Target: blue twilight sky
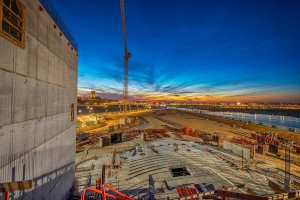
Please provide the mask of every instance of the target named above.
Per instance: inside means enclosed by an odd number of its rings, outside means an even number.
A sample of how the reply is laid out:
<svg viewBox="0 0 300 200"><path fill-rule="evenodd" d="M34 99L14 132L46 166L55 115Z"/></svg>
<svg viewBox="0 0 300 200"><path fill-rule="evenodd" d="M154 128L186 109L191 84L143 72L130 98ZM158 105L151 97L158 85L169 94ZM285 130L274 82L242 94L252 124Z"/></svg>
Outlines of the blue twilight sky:
<svg viewBox="0 0 300 200"><path fill-rule="evenodd" d="M131 99L146 100L150 99L155 100L212 101L216 102L239 101L243 102L256 101L279 102L300 102L300 0L210 0L125 0L125 8L127 28L127 41L129 50L132 56L129 62L129 91ZM84 1L64 0L51 0L54 6L77 41L79 48L79 65L78 86L79 94L83 94L95 89L101 97L118 98L122 97L123 63L123 39L119 0L88 0Z"/></svg>

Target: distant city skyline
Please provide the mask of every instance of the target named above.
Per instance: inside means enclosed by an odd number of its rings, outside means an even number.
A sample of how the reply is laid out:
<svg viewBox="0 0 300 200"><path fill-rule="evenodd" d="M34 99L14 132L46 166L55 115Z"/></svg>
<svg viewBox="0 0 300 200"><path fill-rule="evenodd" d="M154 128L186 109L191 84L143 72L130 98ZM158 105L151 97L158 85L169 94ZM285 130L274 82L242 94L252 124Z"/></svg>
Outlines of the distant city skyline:
<svg viewBox="0 0 300 200"><path fill-rule="evenodd" d="M300 11L300 2L295 0L289 1L270 0L254 1L201 1L195 0L185 1L175 0L170 2L157 0L149 1L133 0L125 1L125 6L127 27L128 47L132 57L129 61L129 94L131 100L155 100L219 102L283 102L300 103ZM79 76L78 93L88 95L92 89L103 98L121 99L123 86L123 45L122 30L119 1L90 0L88 4L83 1L66 1L52 0L54 5L61 17L74 35L79 47Z"/></svg>

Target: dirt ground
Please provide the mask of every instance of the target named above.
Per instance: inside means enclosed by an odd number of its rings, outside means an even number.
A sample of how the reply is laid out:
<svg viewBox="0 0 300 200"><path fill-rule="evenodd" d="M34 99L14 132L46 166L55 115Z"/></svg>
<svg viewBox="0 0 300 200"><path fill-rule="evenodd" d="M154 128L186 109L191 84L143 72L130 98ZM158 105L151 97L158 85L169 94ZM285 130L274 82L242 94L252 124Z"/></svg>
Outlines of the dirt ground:
<svg viewBox="0 0 300 200"><path fill-rule="evenodd" d="M169 114L161 116L160 117L164 119L172 121L182 125L190 128L197 129L198 131L211 134L218 133L222 134L226 136L242 136L246 134L249 134L251 131L245 129L233 127L230 126L225 124L210 120L196 116L188 114L185 114L180 113L176 114Z"/></svg>
<svg viewBox="0 0 300 200"><path fill-rule="evenodd" d="M104 115L108 118L112 118L109 120L105 121L106 125L102 127L94 129L85 132L87 132L93 134L91 135L95 134L95 135L102 131L108 130L109 126L115 125L119 124L119 118L123 117L123 113L116 113L112 114L108 114ZM152 111L139 111L135 112L132 112L127 115L129 116L141 116L148 115L152 113Z"/></svg>

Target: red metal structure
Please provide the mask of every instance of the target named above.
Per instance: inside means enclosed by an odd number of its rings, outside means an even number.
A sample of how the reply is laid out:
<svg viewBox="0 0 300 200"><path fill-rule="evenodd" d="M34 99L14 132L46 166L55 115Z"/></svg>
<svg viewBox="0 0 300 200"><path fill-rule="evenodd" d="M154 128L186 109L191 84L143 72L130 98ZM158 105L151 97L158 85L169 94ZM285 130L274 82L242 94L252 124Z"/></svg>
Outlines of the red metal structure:
<svg viewBox="0 0 300 200"><path fill-rule="evenodd" d="M85 188L82 193L81 196L81 200L85 200L85 196L87 191L90 191L101 195L103 200L106 200L107 197L112 198L118 200L134 200L134 198L132 198L120 192L111 186L107 184L103 184L100 190L92 187ZM116 195L110 194L106 192L106 188L107 189L116 194ZM117 194L119 196L116 196Z"/></svg>

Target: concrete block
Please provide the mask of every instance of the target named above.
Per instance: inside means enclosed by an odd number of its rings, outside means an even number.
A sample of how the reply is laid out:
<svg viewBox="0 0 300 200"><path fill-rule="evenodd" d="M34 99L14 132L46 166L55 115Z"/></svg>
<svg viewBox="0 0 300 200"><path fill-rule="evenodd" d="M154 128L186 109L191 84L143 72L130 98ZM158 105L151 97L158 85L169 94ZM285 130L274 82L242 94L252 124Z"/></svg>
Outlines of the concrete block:
<svg viewBox="0 0 300 200"><path fill-rule="evenodd" d="M1 126L0 129L0 173L1 171L3 166L7 165L8 163L12 161L12 135L11 128L12 130L12 125L8 125L6 126ZM0 181L4 179L1 179L1 175L0 177Z"/></svg>
<svg viewBox="0 0 300 200"><path fill-rule="evenodd" d="M15 160L14 159L13 165L15 172L14 182L15 181L22 181L26 173L23 172L23 167L27 168L26 167L25 162L25 156L23 155L21 156ZM14 194L16 198L22 195L21 192L18 192Z"/></svg>
<svg viewBox="0 0 300 200"><path fill-rule="evenodd" d="M47 141L51 139L55 134L55 124L54 124L56 120L55 121L54 116L50 116L46 118L47 128L47 133L45 135L45 141Z"/></svg>
<svg viewBox="0 0 300 200"><path fill-rule="evenodd" d="M53 124L53 130L52 137L54 137L60 134L58 125L59 121L58 115L54 115L53 117L52 124L53 122L52 126Z"/></svg>
<svg viewBox="0 0 300 200"><path fill-rule="evenodd" d="M71 89L73 90L77 90L77 74L72 68L71 73Z"/></svg>
<svg viewBox="0 0 300 200"><path fill-rule="evenodd" d="M68 112L70 111L69 102L69 96L70 90L66 88L64 88L63 91L63 112L66 113L64 112Z"/></svg>
<svg viewBox="0 0 300 200"><path fill-rule="evenodd" d="M48 84L44 82L40 81L37 81L37 94L38 94L36 98L36 114L35 112L36 117L45 117L47 112L47 106L44 105L47 105L48 86Z"/></svg>
<svg viewBox="0 0 300 200"><path fill-rule="evenodd" d="M46 157L46 153L45 144L43 144L39 146L33 151L35 152L34 161L34 175L35 177L39 177L41 176L46 172L44 168L43 163L46 162L47 159L45 159ZM36 187L41 187L43 183L43 181L39 179L40 180L36 181Z"/></svg>
<svg viewBox="0 0 300 200"><path fill-rule="evenodd" d="M57 103L57 108L59 115L61 112L62 114L64 109L63 106L64 90L64 88L58 86L57 88L58 88Z"/></svg>
<svg viewBox="0 0 300 200"><path fill-rule="evenodd" d="M58 90L57 86L49 84L48 85L48 93L47 98L48 96L47 103L47 116L49 116L57 114L57 102Z"/></svg>
<svg viewBox="0 0 300 200"><path fill-rule="evenodd" d="M13 109L14 107L14 112L13 116L14 118L14 122L18 122L35 118L35 114L36 94L36 81L35 79L23 77L24 76L15 75L15 80L14 89L15 93L14 100L14 104Z"/></svg>
<svg viewBox="0 0 300 200"><path fill-rule="evenodd" d="M65 83L65 87L71 89L71 75L72 77L71 73L71 69L67 64L66 66L66 70L65 68L66 73L65 74L65 78L66 82Z"/></svg>
<svg viewBox="0 0 300 200"><path fill-rule="evenodd" d="M48 30L49 30L48 35L48 44L49 50L53 52L54 54L59 55L57 50L58 48L59 33L60 31L57 25L57 24L54 23L53 20L49 19Z"/></svg>
<svg viewBox="0 0 300 200"><path fill-rule="evenodd" d="M46 119L48 118L44 117L42 118L36 119L35 123L36 125L35 124L34 139L34 144L35 148L41 145L45 142L47 133L47 123Z"/></svg>
<svg viewBox="0 0 300 200"><path fill-rule="evenodd" d="M24 49L19 47L16 47L15 52L15 59L14 57L15 62L15 66L16 72L25 76L28 76L28 66L29 62L28 57L29 59L28 52L28 37L26 33L25 35L25 45Z"/></svg>
<svg viewBox="0 0 300 200"><path fill-rule="evenodd" d="M64 46L65 46L68 44L64 41L66 40L64 34L58 38L58 43L57 54L59 58L60 58L63 62L65 58L64 55Z"/></svg>
<svg viewBox="0 0 300 200"><path fill-rule="evenodd" d="M46 12L44 11L40 12L39 10L38 14L39 16L38 20L39 18L38 24L39 22L38 29L38 38L39 42L41 42L44 46L48 47L48 35L49 29L48 31L49 25L49 20L50 18Z"/></svg>
<svg viewBox="0 0 300 200"><path fill-rule="evenodd" d="M35 124L35 120L30 120L24 122L16 123L12 126L14 127L12 132L13 140L13 154L15 159L23 155L31 150L33 150L34 146L34 139Z"/></svg>
<svg viewBox="0 0 300 200"><path fill-rule="evenodd" d="M64 87L64 72L65 74L64 67L64 62L60 59L58 59L58 66L57 71L58 69L57 80L57 84L60 86Z"/></svg>
<svg viewBox="0 0 300 200"><path fill-rule="evenodd" d="M68 129L70 126L70 113L63 113L63 119L62 117L63 125L63 129L64 131Z"/></svg>
<svg viewBox="0 0 300 200"><path fill-rule="evenodd" d="M0 70L0 114L0 126L2 126L11 123L12 113L12 106L13 78L13 74L8 72L6 72L1 69Z"/></svg>
<svg viewBox="0 0 300 200"><path fill-rule="evenodd" d="M29 76L33 78L37 78L37 66L38 48L38 42L34 37L30 36L29 35L28 44L29 53L28 70Z"/></svg>
<svg viewBox="0 0 300 200"><path fill-rule="evenodd" d="M49 64L48 58L49 52L44 45L39 44L38 46L37 69L37 79L44 81L47 81L48 63Z"/></svg>
<svg viewBox="0 0 300 200"><path fill-rule="evenodd" d="M12 176L12 163L9 163L9 164L2 167L0 167L0 178L1 182L9 182L13 180L11 180ZM0 196L1 198L1 194Z"/></svg>
<svg viewBox="0 0 300 200"><path fill-rule="evenodd" d="M47 76L48 74L48 79L47 79L49 83L54 84L56 84L56 78L57 76L56 67L58 60L57 61L57 56L56 56L51 52L49 52L49 61L48 72Z"/></svg>
<svg viewBox="0 0 300 200"><path fill-rule="evenodd" d="M64 131L63 127L64 129L64 124L63 126L64 120L64 113L60 114L58 114L57 117L58 118L57 121L57 129L58 133L62 133Z"/></svg>
<svg viewBox="0 0 300 200"><path fill-rule="evenodd" d="M0 68L5 69L11 71L15 70L14 69L14 49L16 48L15 45L2 37L0 37Z"/></svg>
<svg viewBox="0 0 300 200"><path fill-rule="evenodd" d="M38 1L36 0L23 0L23 2L26 7L26 18L25 23L26 31L27 31L33 36L36 38L38 38L39 21L38 22L39 16L39 9L37 5L38 5Z"/></svg>
<svg viewBox="0 0 300 200"><path fill-rule="evenodd" d="M52 171L54 168L54 159L55 153L59 153L54 151L56 151L55 148L55 138L52 138L46 142L45 142L44 146L45 144L45 155L47 159L46 160L45 162L44 160L43 167L46 172ZM47 183L49 180L48 178Z"/></svg>

